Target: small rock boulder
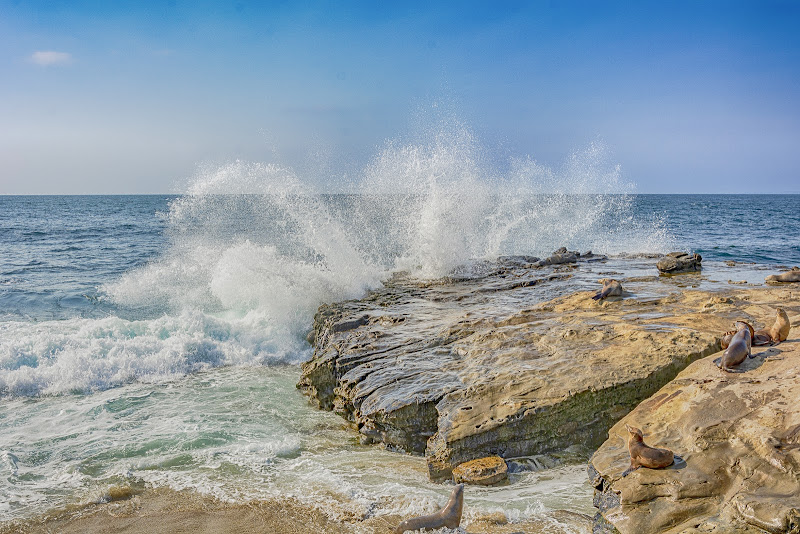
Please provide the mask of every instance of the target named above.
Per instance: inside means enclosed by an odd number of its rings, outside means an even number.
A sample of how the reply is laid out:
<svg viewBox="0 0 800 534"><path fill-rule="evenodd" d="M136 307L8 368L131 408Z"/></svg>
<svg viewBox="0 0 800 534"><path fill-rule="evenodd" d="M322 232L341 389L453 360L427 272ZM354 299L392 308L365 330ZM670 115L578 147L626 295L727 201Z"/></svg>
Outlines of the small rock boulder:
<svg viewBox="0 0 800 534"><path fill-rule="evenodd" d="M453 469L453 479L456 484L463 483L477 485L492 485L507 479L508 473L508 468L504 459L498 456L490 456L469 461L459 465Z"/></svg>
<svg viewBox="0 0 800 534"><path fill-rule="evenodd" d="M674 274L678 273L700 271L702 258L699 254L691 254L683 252L672 252L660 259L657 264L657 268L661 274Z"/></svg>

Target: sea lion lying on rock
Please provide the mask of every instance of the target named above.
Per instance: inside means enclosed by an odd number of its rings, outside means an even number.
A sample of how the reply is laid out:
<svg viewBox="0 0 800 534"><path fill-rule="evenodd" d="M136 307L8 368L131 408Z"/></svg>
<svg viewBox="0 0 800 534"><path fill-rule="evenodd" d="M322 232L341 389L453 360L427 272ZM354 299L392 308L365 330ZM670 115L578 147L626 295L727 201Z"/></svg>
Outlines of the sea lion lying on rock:
<svg viewBox="0 0 800 534"><path fill-rule="evenodd" d="M667 449L656 448L646 445L643 440L643 434L641 430L626 424L626 428L629 433L628 446L631 459L630 467L625 474L642 467L654 469L663 468L671 465L674 461L674 456L673 452Z"/></svg>
<svg viewBox="0 0 800 534"><path fill-rule="evenodd" d="M788 336L791 326L788 316L783 308L776 308L776 320L772 327L760 329L756 331L748 324L750 331L753 346L774 345L786 340ZM722 350L728 348L731 340L738 330L734 330L723 333L720 341Z"/></svg>
<svg viewBox="0 0 800 534"><path fill-rule="evenodd" d="M444 527L451 529L456 529L460 524L463 508L463 492L464 484L457 484L454 489L447 504L439 511L433 514L408 519L401 522L395 530L395 534L402 534L407 531L412 531L424 529L436 529Z"/></svg>
<svg viewBox="0 0 800 534"><path fill-rule="evenodd" d="M735 324L737 331L732 337L727 348L723 353L719 366L724 371L729 372L734 371L732 368L739 365L748 357L752 357L751 350L753 336L752 332L752 328L748 323L738 320Z"/></svg>
<svg viewBox="0 0 800 534"><path fill-rule="evenodd" d="M790 271L784 272L777 275L770 275L766 277L765 281L768 283L773 283L784 282L782 283L800 282L800 268L794 266Z"/></svg>
<svg viewBox="0 0 800 534"><path fill-rule="evenodd" d="M612 279L604 279L599 280L603 285L603 287L597 294L592 297L593 300L601 300L609 296L621 296L623 291L622 287L619 281Z"/></svg>
<svg viewBox="0 0 800 534"><path fill-rule="evenodd" d="M727 349L730 344L732 338L738 331L738 329L733 329L735 330L728 331L723 334L720 341L722 350ZM752 326L744 321L741 321L745 324L747 324L750 331L751 340L755 340L755 331ZM752 343L753 345L757 345L756 343Z"/></svg>
<svg viewBox="0 0 800 534"><path fill-rule="evenodd" d="M787 315L784 309L780 307L776 309L776 320L772 327L758 330L754 334L753 341L753 345L757 345L776 344L786 340L788 336L791 326Z"/></svg>

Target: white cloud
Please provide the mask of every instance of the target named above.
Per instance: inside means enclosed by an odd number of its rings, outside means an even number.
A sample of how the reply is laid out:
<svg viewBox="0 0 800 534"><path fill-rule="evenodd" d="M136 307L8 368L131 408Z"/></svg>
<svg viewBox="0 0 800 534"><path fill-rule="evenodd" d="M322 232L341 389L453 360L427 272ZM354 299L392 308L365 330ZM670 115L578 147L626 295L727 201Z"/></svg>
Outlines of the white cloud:
<svg viewBox="0 0 800 534"><path fill-rule="evenodd" d="M48 51L36 51L28 58L34 63L44 66L64 64L68 64L72 62L72 55L66 52Z"/></svg>

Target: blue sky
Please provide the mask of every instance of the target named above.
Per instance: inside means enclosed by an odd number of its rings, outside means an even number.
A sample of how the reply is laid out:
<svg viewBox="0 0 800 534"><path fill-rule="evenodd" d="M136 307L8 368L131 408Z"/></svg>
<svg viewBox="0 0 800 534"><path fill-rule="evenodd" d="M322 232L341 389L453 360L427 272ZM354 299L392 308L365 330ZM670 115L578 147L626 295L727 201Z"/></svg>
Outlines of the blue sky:
<svg viewBox="0 0 800 534"><path fill-rule="evenodd" d="M589 143L601 141L640 193L800 193L800 1L585 2L571 1L515 2L206 2L182 0L160 2L0 1L0 194L162 193L175 191L204 164L242 159L291 165L308 182L331 191L362 171L387 140L407 136L419 111L442 101L456 118L470 126L490 161L525 156L554 167Z"/></svg>

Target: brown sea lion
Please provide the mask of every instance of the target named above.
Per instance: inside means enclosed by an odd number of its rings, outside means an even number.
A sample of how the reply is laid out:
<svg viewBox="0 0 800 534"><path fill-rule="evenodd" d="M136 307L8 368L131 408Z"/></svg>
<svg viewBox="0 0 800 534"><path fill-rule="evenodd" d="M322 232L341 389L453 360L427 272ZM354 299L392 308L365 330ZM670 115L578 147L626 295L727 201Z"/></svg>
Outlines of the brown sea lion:
<svg viewBox="0 0 800 534"><path fill-rule="evenodd" d="M671 450L651 447L645 444L643 440L643 434L641 430L626 424L626 428L629 433L628 446L631 459L628 472L643 467L654 469L666 467L672 464L674 460L674 455Z"/></svg>
<svg viewBox="0 0 800 534"><path fill-rule="evenodd" d="M740 365L747 357L752 357L751 352L752 341L753 337L752 333L752 328L748 323L738 320L735 324L737 331L730 340L728 347L723 353L719 366L724 371L729 372L733 371L732 367Z"/></svg>
<svg viewBox="0 0 800 534"><path fill-rule="evenodd" d="M776 309L776 320L772 327L758 330L754 334L753 341L753 345L757 345L776 344L786 340L788 336L791 326L787 315L784 309L780 307Z"/></svg>
<svg viewBox="0 0 800 534"><path fill-rule="evenodd" d="M603 284L603 288L595 295L591 298L594 300L601 300L609 296L618 296L622 295L623 290L621 285L619 281L612 279L605 279L605 278L598 281Z"/></svg>
<svg viewBox="0 0 800 534"><path fill-rule="evenodd" d="M436 529L444 527L451 529L456 529L460 524L463 508L463 492L464 484L457 484L454 489L447 504L439 511L433 514L408 519L401 522L395 530L395 534L401 534L407 531L412 531L424 529Z"/></svg>
<svg viewBox="0 0 800 534"><path fill-rule="evenodd" d="M794 266L790 271L784 272L777 275L770 275L766 277L765 281L768 283L773 283L784 282L782 283L800 282L800 268Z"/></svg>
<svg viewBox="0 0 800 534"><path fill-rule="evenodd" d="M737 332L739 330L732 330L724 333L721 338L720 343L721 341L721 347L723 350L728 347L732 338ZM752 326L744 321L741 321L748 325L750 332L751 336L751 340L754 340L756 332L754 330ZM755 345L757 343L751 343Z"/></svg>

